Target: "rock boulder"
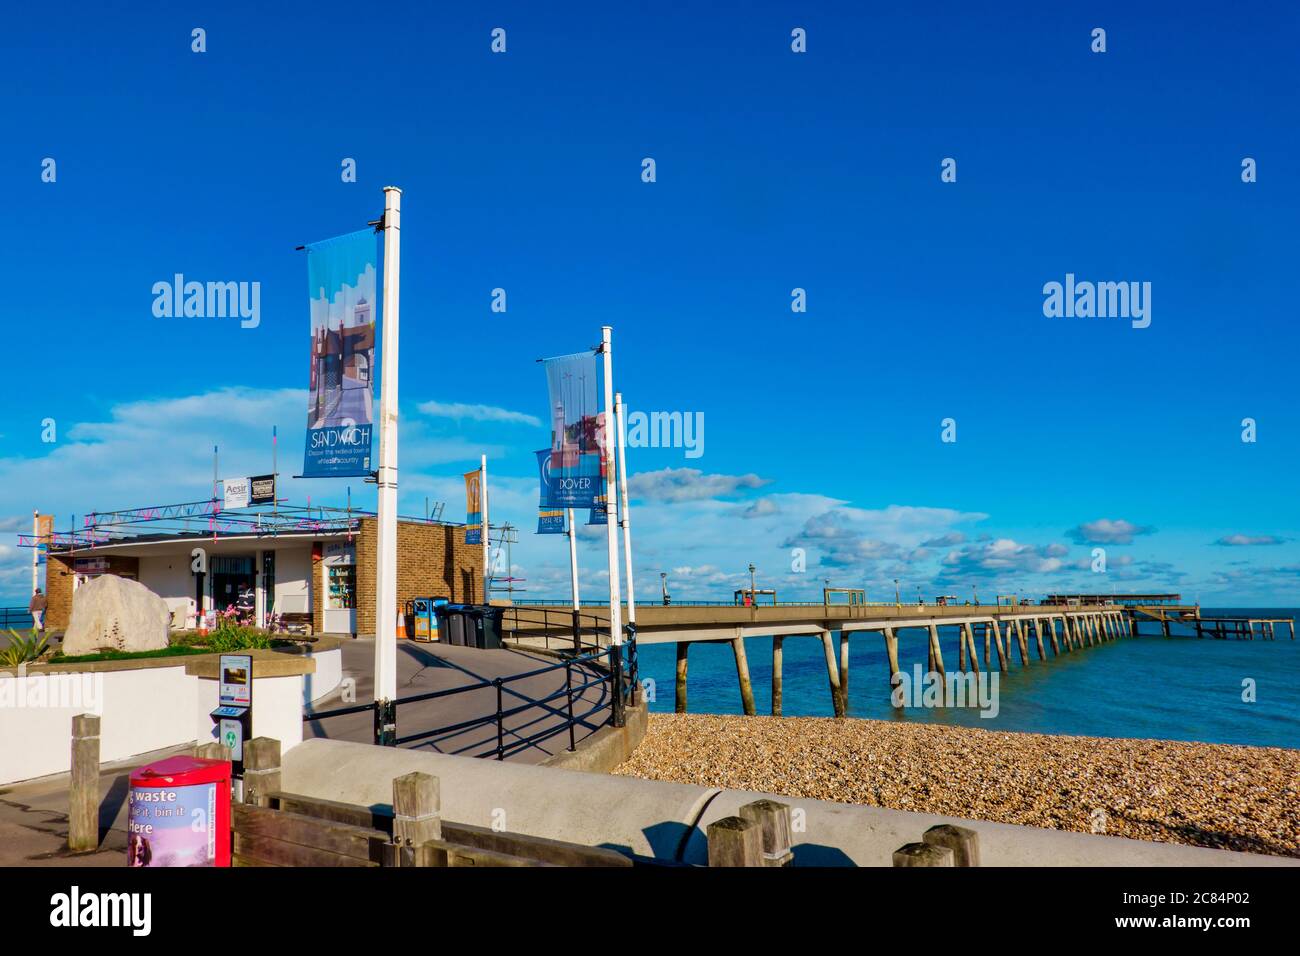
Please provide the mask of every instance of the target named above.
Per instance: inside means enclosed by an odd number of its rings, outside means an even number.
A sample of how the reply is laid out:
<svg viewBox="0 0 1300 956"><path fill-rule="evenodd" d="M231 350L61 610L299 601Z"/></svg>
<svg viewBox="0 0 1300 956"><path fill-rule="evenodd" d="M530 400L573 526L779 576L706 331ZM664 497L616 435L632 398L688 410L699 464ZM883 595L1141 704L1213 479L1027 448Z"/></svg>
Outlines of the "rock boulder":
<svg viewBox="0 0 1300 956"><path fill-rule="evenodd" d="M92 654L103 648L132 652L165 649L169 643L170 612L163 599L138 582L110 574L103 574L89 580L74 592L71 618L62 643L62 652L69 656Z"/></svg>

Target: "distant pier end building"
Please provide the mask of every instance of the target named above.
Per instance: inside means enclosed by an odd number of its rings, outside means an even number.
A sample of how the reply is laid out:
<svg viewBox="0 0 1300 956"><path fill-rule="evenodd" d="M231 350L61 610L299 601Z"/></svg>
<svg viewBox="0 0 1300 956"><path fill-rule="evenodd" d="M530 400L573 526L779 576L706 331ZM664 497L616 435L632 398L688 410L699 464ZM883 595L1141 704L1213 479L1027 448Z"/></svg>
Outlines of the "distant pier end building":
<svg viewBox="0 0 1300 956"><path fill-rule="evenodd" d="M235 607L261 627L277 615L283 624L310 625L312 634L373 635L377 520L374 514L355 510L280 505L211 513L210 501L89 516L84 527L50 536L44 586L48 598L47 626L58 629L68 626L75 590L100 574L112 574L138 581L162 598L171 610L173 628L196 627L199 615ZM483 601L482 547L465 545L463 525L412 518L398 518L398 608L417 597L442 597L459 604ZM207 571L194 571L196 548L203 549Z"/></svg>

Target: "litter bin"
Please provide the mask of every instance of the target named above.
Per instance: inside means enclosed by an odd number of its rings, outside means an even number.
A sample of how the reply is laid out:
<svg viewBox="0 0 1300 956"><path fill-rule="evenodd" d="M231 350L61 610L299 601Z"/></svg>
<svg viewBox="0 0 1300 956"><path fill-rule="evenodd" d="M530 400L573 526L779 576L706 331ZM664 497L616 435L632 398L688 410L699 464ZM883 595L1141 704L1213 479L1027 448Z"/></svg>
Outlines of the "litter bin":
<svg viewBox="0 0 1300 956"><path fill-rule="evenodd" d="M434 598L414 598L411 603L412 607L413 629L412 636L414 640L428 642L436 639L438 630L433 620Z"/></svg>
<svg viewBox="0 0 1300 956"><path fill-rule="evenodd" d="M496 649L501 647L501 624L504 608L488 605L466 605L463 609L465 620L465 634L466 644L481 649Z"/></svg>
<svg viewBox="0 0 1300 956"><path fill-rule="evenodd" d="M172 756L138 768L130 777L128 832L128 866L179 867L204 866L231 866L231 762L184 756Z"/></svg>
<svg viewBox="0 0 1300 956"><path fill-rule="evenodd" d="M465 642L465 634L463 606L446 603L435 607L438 623L439 640L446 644L454 646L463 646Z"/></svg>

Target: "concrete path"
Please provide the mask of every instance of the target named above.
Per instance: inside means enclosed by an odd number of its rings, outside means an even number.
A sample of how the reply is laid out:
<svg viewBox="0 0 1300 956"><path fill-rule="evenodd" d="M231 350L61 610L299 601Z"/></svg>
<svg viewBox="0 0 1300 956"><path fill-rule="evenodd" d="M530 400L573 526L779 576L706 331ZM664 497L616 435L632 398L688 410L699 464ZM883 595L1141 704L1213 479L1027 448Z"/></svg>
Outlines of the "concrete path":
<svg viewBox="0 0 1300 956"><path fill-rule="evenodd" d="M397 642L398 699L526 674L558 663L554 657L511 650L486 650L404 640ZM398 706L397 720L398 738L465 723L470 725L399 746L467 756L494 757L498 746L497 689L488 685L437 699ZM504 684L501 696L503 709L526 708L503 719L501 739L508 760L534 764L569 747L565 669L559 668ZM356 682L352 701L344 700L341 691L313 703L312 712L373 701L373 639L359 639L343 644L343 676ZM575 729L574 738L579 743L608 720L608 686L591 667L572 667L575 689L588 681L598 682L572 696L575 717L597 708ZM304 723L304 737L321 737L358 742L374 742L372 711ZM543 705L529 702L559 694Z"/></svg>
<svg viewBox="0 0 1300 956"><path fill-rule="evenodd" d="M128 796L130 774L138 767L173 754L188 751L188 746L144 754L102 768L100 778L100 846L96 852L74 854L67 851L69 774L61 774L0 788L0 866L126 866L126 860Z"/></svg>

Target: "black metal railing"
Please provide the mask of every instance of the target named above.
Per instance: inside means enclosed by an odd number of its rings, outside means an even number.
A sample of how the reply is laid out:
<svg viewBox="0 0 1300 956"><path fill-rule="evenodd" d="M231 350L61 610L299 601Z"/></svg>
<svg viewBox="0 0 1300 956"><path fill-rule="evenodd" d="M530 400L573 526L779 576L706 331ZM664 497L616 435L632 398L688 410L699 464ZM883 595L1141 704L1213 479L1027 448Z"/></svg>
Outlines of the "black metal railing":
<svg viewBox="0 0 1300 956"><path fill-rule="evenodd" d="M483 755L502 760L567 732L569 752L576 750L578 727L593 733L605 725L623 726L627 707L637 703L635 631L631 629L631 644L590 650L541 667L507 677L481 678L463 686L417 694L385 703L373 702L304 713L304 723L367 712L374 713L375 744L397 746L422 742L433 745L442 753L461 754L484 747L481 738L450 750L444 749L451 741L480 729L495 729L496 745ZM445 699L488 689L495 691L495 709L472 718L404 735L397 734L398 718L402 705ZM564 670L563 686L538 698L512 685ZM524 723L510 726L510 719L536 709L541 712ZM579 703L593 687L602 690L584 710Z"/></svg>
<svg viewBox="0 0 1300 956"><path fill-rule="evenodd" d="M33 617L26 607L10 607L8 608L0 608L0 629L30 630L33 626Z"/></svg>

